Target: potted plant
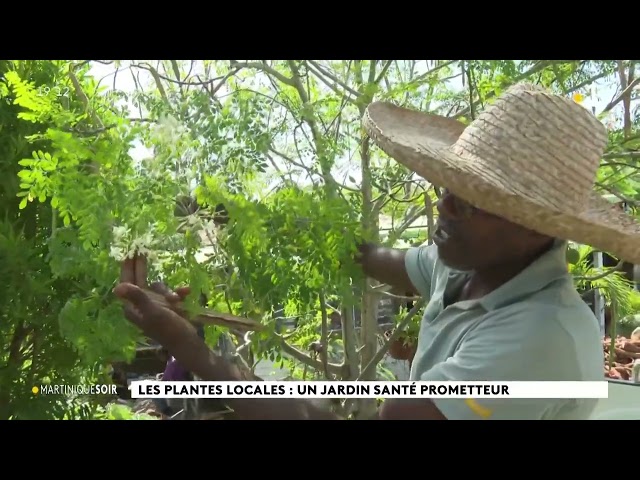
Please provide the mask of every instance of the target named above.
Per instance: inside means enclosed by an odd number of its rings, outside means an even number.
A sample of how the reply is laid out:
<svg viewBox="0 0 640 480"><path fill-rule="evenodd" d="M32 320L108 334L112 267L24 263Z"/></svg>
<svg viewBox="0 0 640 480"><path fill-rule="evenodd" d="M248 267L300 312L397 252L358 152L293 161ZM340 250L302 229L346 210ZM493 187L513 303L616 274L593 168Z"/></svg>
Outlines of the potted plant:
<svg viewBox="0 0 640 480"><path fill-rule="evenodd" d="M419 328L420 323L418 318L412 321L397 338L390 340L394 330L387 330L385 333L385 337L386 341L391 341L388 351L390 357L398 360L407 361L411 364L416 353Z"/></svg>

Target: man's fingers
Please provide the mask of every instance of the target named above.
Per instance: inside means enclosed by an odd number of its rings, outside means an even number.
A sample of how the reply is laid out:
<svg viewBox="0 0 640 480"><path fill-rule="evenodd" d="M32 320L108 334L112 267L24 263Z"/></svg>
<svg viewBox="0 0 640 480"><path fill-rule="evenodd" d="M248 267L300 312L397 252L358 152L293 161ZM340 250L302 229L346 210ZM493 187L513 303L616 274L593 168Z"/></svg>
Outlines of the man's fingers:
<svg viewBox="0 0 640 480"><path fill-rule="evenodd" d="M155 292L162 295L170 302L176 302L182 299L177 293L173 291L162 282L155 282L150 285L150 289Z"/></svg>
<svg viewBox="0 0 640 480"><path fill-rule="evenodd" d="M156 307L146 293L137 286L129 283L121 283L114 288L114 293L119 297L130 302L133 307L143 316L152 314Z"/></svg>
<svg viewBox="0 0 640 480"><path fill-rule="evenodd" d="M142 317L137 309L130 304L126 302L123 309L125 317L126 318L131 322L132 322L139 325L141 323Z"/></svg>
<svg viewBox="0 0 640 480"><path fill-rule="evenodd" d="M135 280L133 283L138 286L144 288L147 286L147 260L145 256L136 254L134 258L135 264Z"/></svg>
<svg viewBox="0 0 640 480"><path fill-rule="evenodd" d="M147 261L145 256L139 255L136 254L132 259L128 258L125 259L122 265L120 279L121 283L128 283L140 286L141 287L145 287L147 283Z"/></svg>
<svg viewBox="0 0 640 480"><path fill-rule="evenodd" d="M135 283L135 260L133 259L126 258L122 264L121 268L120 281L122 283Z"/></svg>

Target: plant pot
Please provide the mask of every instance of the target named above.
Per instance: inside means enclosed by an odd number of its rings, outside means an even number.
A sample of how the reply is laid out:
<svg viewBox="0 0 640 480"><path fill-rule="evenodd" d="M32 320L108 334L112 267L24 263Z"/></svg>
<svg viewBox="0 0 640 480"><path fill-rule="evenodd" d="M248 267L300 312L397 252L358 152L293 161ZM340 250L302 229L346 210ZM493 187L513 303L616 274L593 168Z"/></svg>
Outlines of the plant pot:
<svg viewBox="0 0 640 480"><path fill-rule="evenodd" d="M391 357L397 360L407 361L412 362L415 355L417 347L413 340L408 340L407 337L401 335L396 339L392 341L388 352ZM385 332L385 336L388 341L392 333L391 331Z"/></svg>

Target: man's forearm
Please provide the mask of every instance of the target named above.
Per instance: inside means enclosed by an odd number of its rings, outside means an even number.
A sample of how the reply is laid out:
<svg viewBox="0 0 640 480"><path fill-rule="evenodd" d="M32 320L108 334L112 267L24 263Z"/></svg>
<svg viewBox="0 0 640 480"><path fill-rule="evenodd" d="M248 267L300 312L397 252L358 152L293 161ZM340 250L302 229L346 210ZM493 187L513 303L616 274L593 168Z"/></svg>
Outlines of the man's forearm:
<svg viewBox="0 0 640 480"><path fill-rule="evenodd" d="M287 420L336 420L341 418L327 410L322 409L303 399L234 399L222 399L240 417L244 419ZM244 381L248 380L237 366L216 355L198 336L194 335L186 338L169 350L179 363L205 381Z"/></svg>
<svg viewBox="0 0 640 480"><path fill-rule="evenodd" d="M418 294L417 290L413 285L408 275L405 265L406 250L379 246L372 244L364 244L359 247L359 255L357 260L361 265L364 272L367 276L398 289L404 293L409 293Z"/></svg>

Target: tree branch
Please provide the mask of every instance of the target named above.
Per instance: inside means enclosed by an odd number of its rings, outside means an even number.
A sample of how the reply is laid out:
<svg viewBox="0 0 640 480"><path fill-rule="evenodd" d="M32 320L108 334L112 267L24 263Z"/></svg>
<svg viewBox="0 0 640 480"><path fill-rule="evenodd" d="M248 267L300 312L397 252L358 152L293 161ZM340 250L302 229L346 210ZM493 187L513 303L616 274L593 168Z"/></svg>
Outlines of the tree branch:
<svg viewBox="0 0 640 480"><path fill-rule="evenodd" d="M521 81L526 79L532 75L543 70L548 67L555 64L571 63L573 61L561 60L552 61L546 60L538 62L525 72L518 76L510 80L507 84L503 85L505 87L516 84ZM470 105L464 109L454 114L452 118L456 119L460 117L468 115L471 110L480 103L481 100L488 100L496 95L496 91L494 90L486 94L483 99L479 99L475 101Z"/></svg>
<svg viewBox="0 0 640 480"><path fill-rule="evenodd" d="M321 66L314 61L308 59L307 63L311 64L317 71L324 75L331 80L341 87L347 92L352 95L357 99L361 96L361 93L348 86L347 84L343 82L334 75L332 73L328 72Z"/></svg>
<svg viewBox="0 0 640 480"><path fill-rule="evenodd" d="M307 61L306 65L309 71L315 76L325 85L338 95L345 98L349 103L355 103L356 99L349 95L350 92L342 91L338 88L338 84L334 82L333 84L321 73L318 71L311 61Z"/></svg>
<svg viewBox="0 0 640 480"><path fill-rule="evenodd" d="M260 70L274 77L284 84L294 87L296 86L294 80L291 78L287 77L268 65L264 62L261 63L257 62L249 62L241 63L233 60L230 62L232 68L248 68Z"/></svg>
<svg viewBox="0 0 640 480"><path fill-rule="evenodd" d="M625 99L626 96L632 91L634 87L640 83L640 76L634 80L613 100L597 115L600 118L611 110L620 102Z"/></svg>
<svg viewBox="0 0 640 480"><path fill-rule="evenodd" d="M575 280L588 282L592 282L603 278L613 273L621 271L624 262L620 260L616 266L601 273L597 275L589 277L590 276L578 276L574 277Z"/></svg>
<svg viewBox="0 0 640 480"><path fill-rule="evenodd" d="M315 359L287 343L282 336L278 334L274 334L274 336L278 341L282 348L283 352L302 363L319 371L323 371L324 367L321 361ZM327 363L327 371L333 374L340 375L342 368L340 365L329 363Z"/></svg>
<svg viewBox="0 0 640 480"><path fill-rule="evenodd" d="M423 297L420 300L416 302L411 310L407 314L404 319L400 321L387 341L377 352L361 373L357 380L361 380L362 378L366 378L366 375L370 374L372 369L375 369L378 364L386 354L392 344L401 334L409 323L420 309L425 305L426 301Z"/></svg>

